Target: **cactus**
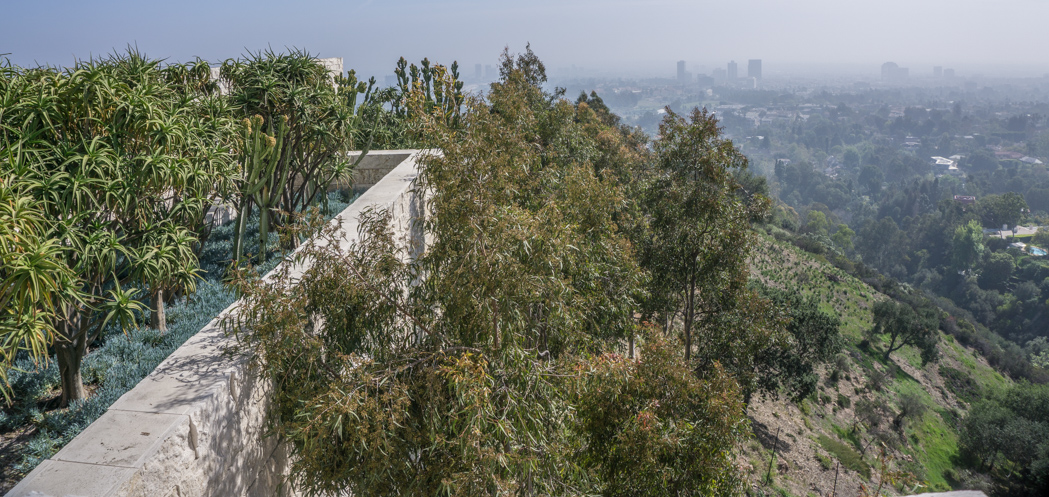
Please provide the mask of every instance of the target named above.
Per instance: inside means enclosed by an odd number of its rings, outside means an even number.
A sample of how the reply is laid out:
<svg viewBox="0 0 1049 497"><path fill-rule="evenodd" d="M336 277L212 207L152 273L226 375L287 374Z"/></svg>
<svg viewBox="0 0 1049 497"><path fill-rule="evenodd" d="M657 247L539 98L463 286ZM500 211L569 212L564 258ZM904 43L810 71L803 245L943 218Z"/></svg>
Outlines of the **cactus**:
<svg viewBox="0 0 1049 497"><path fill-rule="evenodd" d="M265 260L269 231L270 211L276 204L288 178L277 167L280 161L284 139L288 129L288 118L282 115L275 135L263 132L263 117L257 115L250 119L244 119L243 140L244 145L241 156L242 177L239 183L241 197L237 228L234 243L234 256L237 261L241 260L243 249L243 239L246 229L246 222L252 203L258 206L260 215L258 260L260 264ZM269 127L272 134L274 126L272 120Z"/></svg>

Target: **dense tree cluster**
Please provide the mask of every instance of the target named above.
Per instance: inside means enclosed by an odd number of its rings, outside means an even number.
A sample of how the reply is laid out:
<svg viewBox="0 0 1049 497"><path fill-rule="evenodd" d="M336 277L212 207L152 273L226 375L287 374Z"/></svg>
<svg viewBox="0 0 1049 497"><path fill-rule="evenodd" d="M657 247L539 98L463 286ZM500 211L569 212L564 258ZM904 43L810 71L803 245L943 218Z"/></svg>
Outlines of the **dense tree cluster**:
<svg viewBox="0 0 1049 497"><path fill-rule="evenodd" d="M785 123L764 124L752 130L743 122L731 132L776 136L772 148L749 146L745 150L754 161L768 163L772 190L784 204L775 209L771 224L795 233L794 240L801 248L832 258L849 258L936 297L941 307L948 306L956 318L972 321L985 334L998 334L1013 343L981 338L979 348L1015 377L1044 377L1031 369L1025 344L1045 334L1047 327L1046 287L1049 265L1032 251L1009 247L1009 241L988 239L983 230L1027 224L1047 224L1049 177L1046 167L1023 155L1045 158L1049 148L1042 147L1049 135L1043 110L1018 115L1001 111L1019 106L994 96L974 102L946 102L916 89L897 93L823 93L785 103L810 105L812 115ZM956 170L931 163L932 156L954 157ZM1016 239L1042 248L1049 239L1044 236ZM785 105L770 95L749 105ZM1044 104L1029 104L1030 109L1044 109ZM918 107L916 98L930 100Z"/></svg>
<svg viewBox="0 0 1049 497"><path fill-rule="evenodd" d="M87 348L109 320L129 321L137 304L131 285L149 289L157 301L157 291L177 289L192 292L196 276L196 256L193 249L203 231L206 211L236 169L228 151L230 119L224 115L224 100L214 97L214 88L206 84L209 68L201 63L164 68L134 52L105 59L82 62L67 70L3 68L0 78L0 137L3 147L3 171L9 187L29 198L39 214L38 234L53 243L41 248L57 263L14 268L15 277L69 282L58 287L41 286L37 291L47 292L36 311L47 318L47 332L21 336L23 346L37 353L53 343L63 375L63 402L85 397L79 367Z"/></svg>
<svg viewBox="0 0 1049 497"><path fill-rule="evenodd" d="M974 404L962 424L959 441L963 455L971 459L978 468L995 474L1002 494L1030 495L1043 494L1049 490L1049 385L1021 384L1001 392L993 392L985 399Z"/></svg>
<svg viewBox="0 0 1049 497"><path fill-rule="evenodd" d="M542 89L546 70L530 49L517 57L504 52L501 76L484 100L469 97L455 120L419 95L408 95L410 127L429 136L442 153L425 156L421 180L427 192L426 251L407 258L409 247L390 232L388 212L372 212L363 220L362 241L348 252L336 252L337 243L309 243L297 254L313 262L298 286L288 286L281 274L263 281L246 274L237 282L245 300L244 311L229 327L276 385L273 409L276 433L293 443L297 454L292 480L307 493L496 495L505 494L704 495L739 495L743 484L733 457L745 428L744 401L755 392L803 396L812 390L813 368L839 350L838 322L805 301L789 312L793 299L748 288L746 257L754 237L750 222L764 218L769 204L732 143L722 138L714 118L698 109L686 118L668 112L662 139L650 150L643 135L621 125L595 93L572 102ZM321 241L336 234L322 229Z"/></svg>
<svg viewBox="0 0 1049 497"><path fill-rule="evenodd" d="M595 92L568 101L561 90L545 91L545 66L530 50L516 57L504 52L500 79L484 97L463 95L457 65L397 63L397 86L381 89L350 74L333 76L307 52L263 52L223 63L217 82L205 62L165 65L133 51L60 69L0 66L0 371L22 353L40 360L57 353L65 403L86 397L79 367L88 349L111 323L126 326L144 316L163 333L165 302L193 293L198 276L198 253L214 224L207 211L217 202L237 207L232 265L245 302L229 327L275 385L272 429L295 447L294 482L310 495L494 494L737 495L744 487L734 456L747 427L744 408L755 394L802 398L814 392L817 367L841 350L840 323L809 300L749 285L747 258L756 237L751 226L769 216L768 183L748 170L748 160L723 133L714 115L698 109L684 116L668 110L657 142L620 122ZM422 254L391 234L388 211L366 213L359 244L343 252L310 210L355 167L347 150L427 145L419 187L427 192L423 230L429 243ZM313 263L297 285L287 286L285 272L263 280L242 260L300 243L316 234L296 255ZM832 214L812 211L803 228L814 240L841 239L849 228L832 228ZM260 219L258 254L245 254L248 216ZM268 238L278 226L285 236L275 245Z"/></svg>

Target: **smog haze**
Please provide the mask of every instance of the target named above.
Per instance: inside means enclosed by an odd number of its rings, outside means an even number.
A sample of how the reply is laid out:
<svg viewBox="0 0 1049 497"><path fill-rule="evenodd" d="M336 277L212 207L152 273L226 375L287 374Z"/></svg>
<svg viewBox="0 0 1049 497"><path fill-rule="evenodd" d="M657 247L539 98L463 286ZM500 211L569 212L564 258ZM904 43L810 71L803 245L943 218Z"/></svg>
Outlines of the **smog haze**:
<svg viewBox="0 0 1049 497"><path fill-rule="evenodd" d="M5 28L0 35L0 50L19 66L70 65L75 60L123 50L130 44L152 57L184 62L198 57L215 62L265 48L302 47L322 57L344 57L345 68L379 76L391 73L398 56L414 61L425 57L446 63L457 59L462 67L494 63L505 45L518 52L529 42L551 69L569 68L601 74L658 75L672 71L673 61L684 60L697 71L721 67L729 60L764 59L767 72L811 70L876 74L881 63L891 61L923 74L935 65L956 67L959 72L993 71L1002 74L1034 76L1049 72L1049 54L1044 49L1042 20L1049 18L1049 3L1032 0L942 0L855 2L832 0L745 0L716 2L604 0L515 2L468 0L425 2L420 0L271 2L158 2L45 0L38 2L5 2Z"/></svg>

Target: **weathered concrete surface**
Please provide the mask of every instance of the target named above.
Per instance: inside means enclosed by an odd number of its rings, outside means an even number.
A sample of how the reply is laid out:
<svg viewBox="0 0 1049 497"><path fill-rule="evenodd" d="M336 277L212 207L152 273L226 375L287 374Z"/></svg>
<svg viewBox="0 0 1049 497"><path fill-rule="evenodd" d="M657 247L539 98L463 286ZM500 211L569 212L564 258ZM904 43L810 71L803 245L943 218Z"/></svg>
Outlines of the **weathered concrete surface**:
<svg viewBox="0 0 1049 497"><path fill-rule="evenodd" d="M223 351L228 341L220 327L222 317L237 311L234 303L157 367L150 375L119 399L109 410L54 456L39 466L6 495L10 497L31 496L141 496L145 497L248 496L288 495L292 493L282 483L288 469L288 448L264 434L269 385L253 372L243 358L229 358ZM396 233L403 235L413 255L425 247L420 225L423 209L422 197L413 189L417 175L418 151L398 151L399 163L361 197L331 221L342 231L341 247L356 242L359 215L368 208L390 208ZM307 268L295 267L290 274L294 281Z"/></svg>
<svg viewBox="0 0 1049 497"><path fill-rule="evenodd" d="M389 150L385 151L370 151L353 172L352 188L356 193L365 191L377 183L399 164L405 160L414 151L410 150ZM359 153L350 153L351 160L359 157Z"/></svg>

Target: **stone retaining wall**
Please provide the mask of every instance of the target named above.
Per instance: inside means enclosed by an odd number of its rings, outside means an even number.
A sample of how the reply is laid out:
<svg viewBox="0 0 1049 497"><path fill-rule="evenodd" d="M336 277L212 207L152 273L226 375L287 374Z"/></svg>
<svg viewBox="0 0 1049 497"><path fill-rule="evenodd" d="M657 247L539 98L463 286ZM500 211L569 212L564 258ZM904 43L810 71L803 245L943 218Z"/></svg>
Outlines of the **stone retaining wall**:
<svg viewBox="0 0 1049 497"><path fill-rule="evenodd" d="M150 375L119 399L108 411L51 458L41 464L8 493L7 497L36 496L141 496L145 497L248 496L294 495L280 483L288 468L288 449L263 433L270 386L250 369L243 358L231 359L222 353L227 340L219 326L221 317L235 311L238 304L234 303L157 367ZM420 227L423 209L422 198L413 190L419 151L372 152L388 173L331 222L341 225L344 247L357 239L358 216L365 208L390 207L396 232L404 235L414 254L426 247ZM296 268L291 277L300 276L305 268Z"/></svg>

